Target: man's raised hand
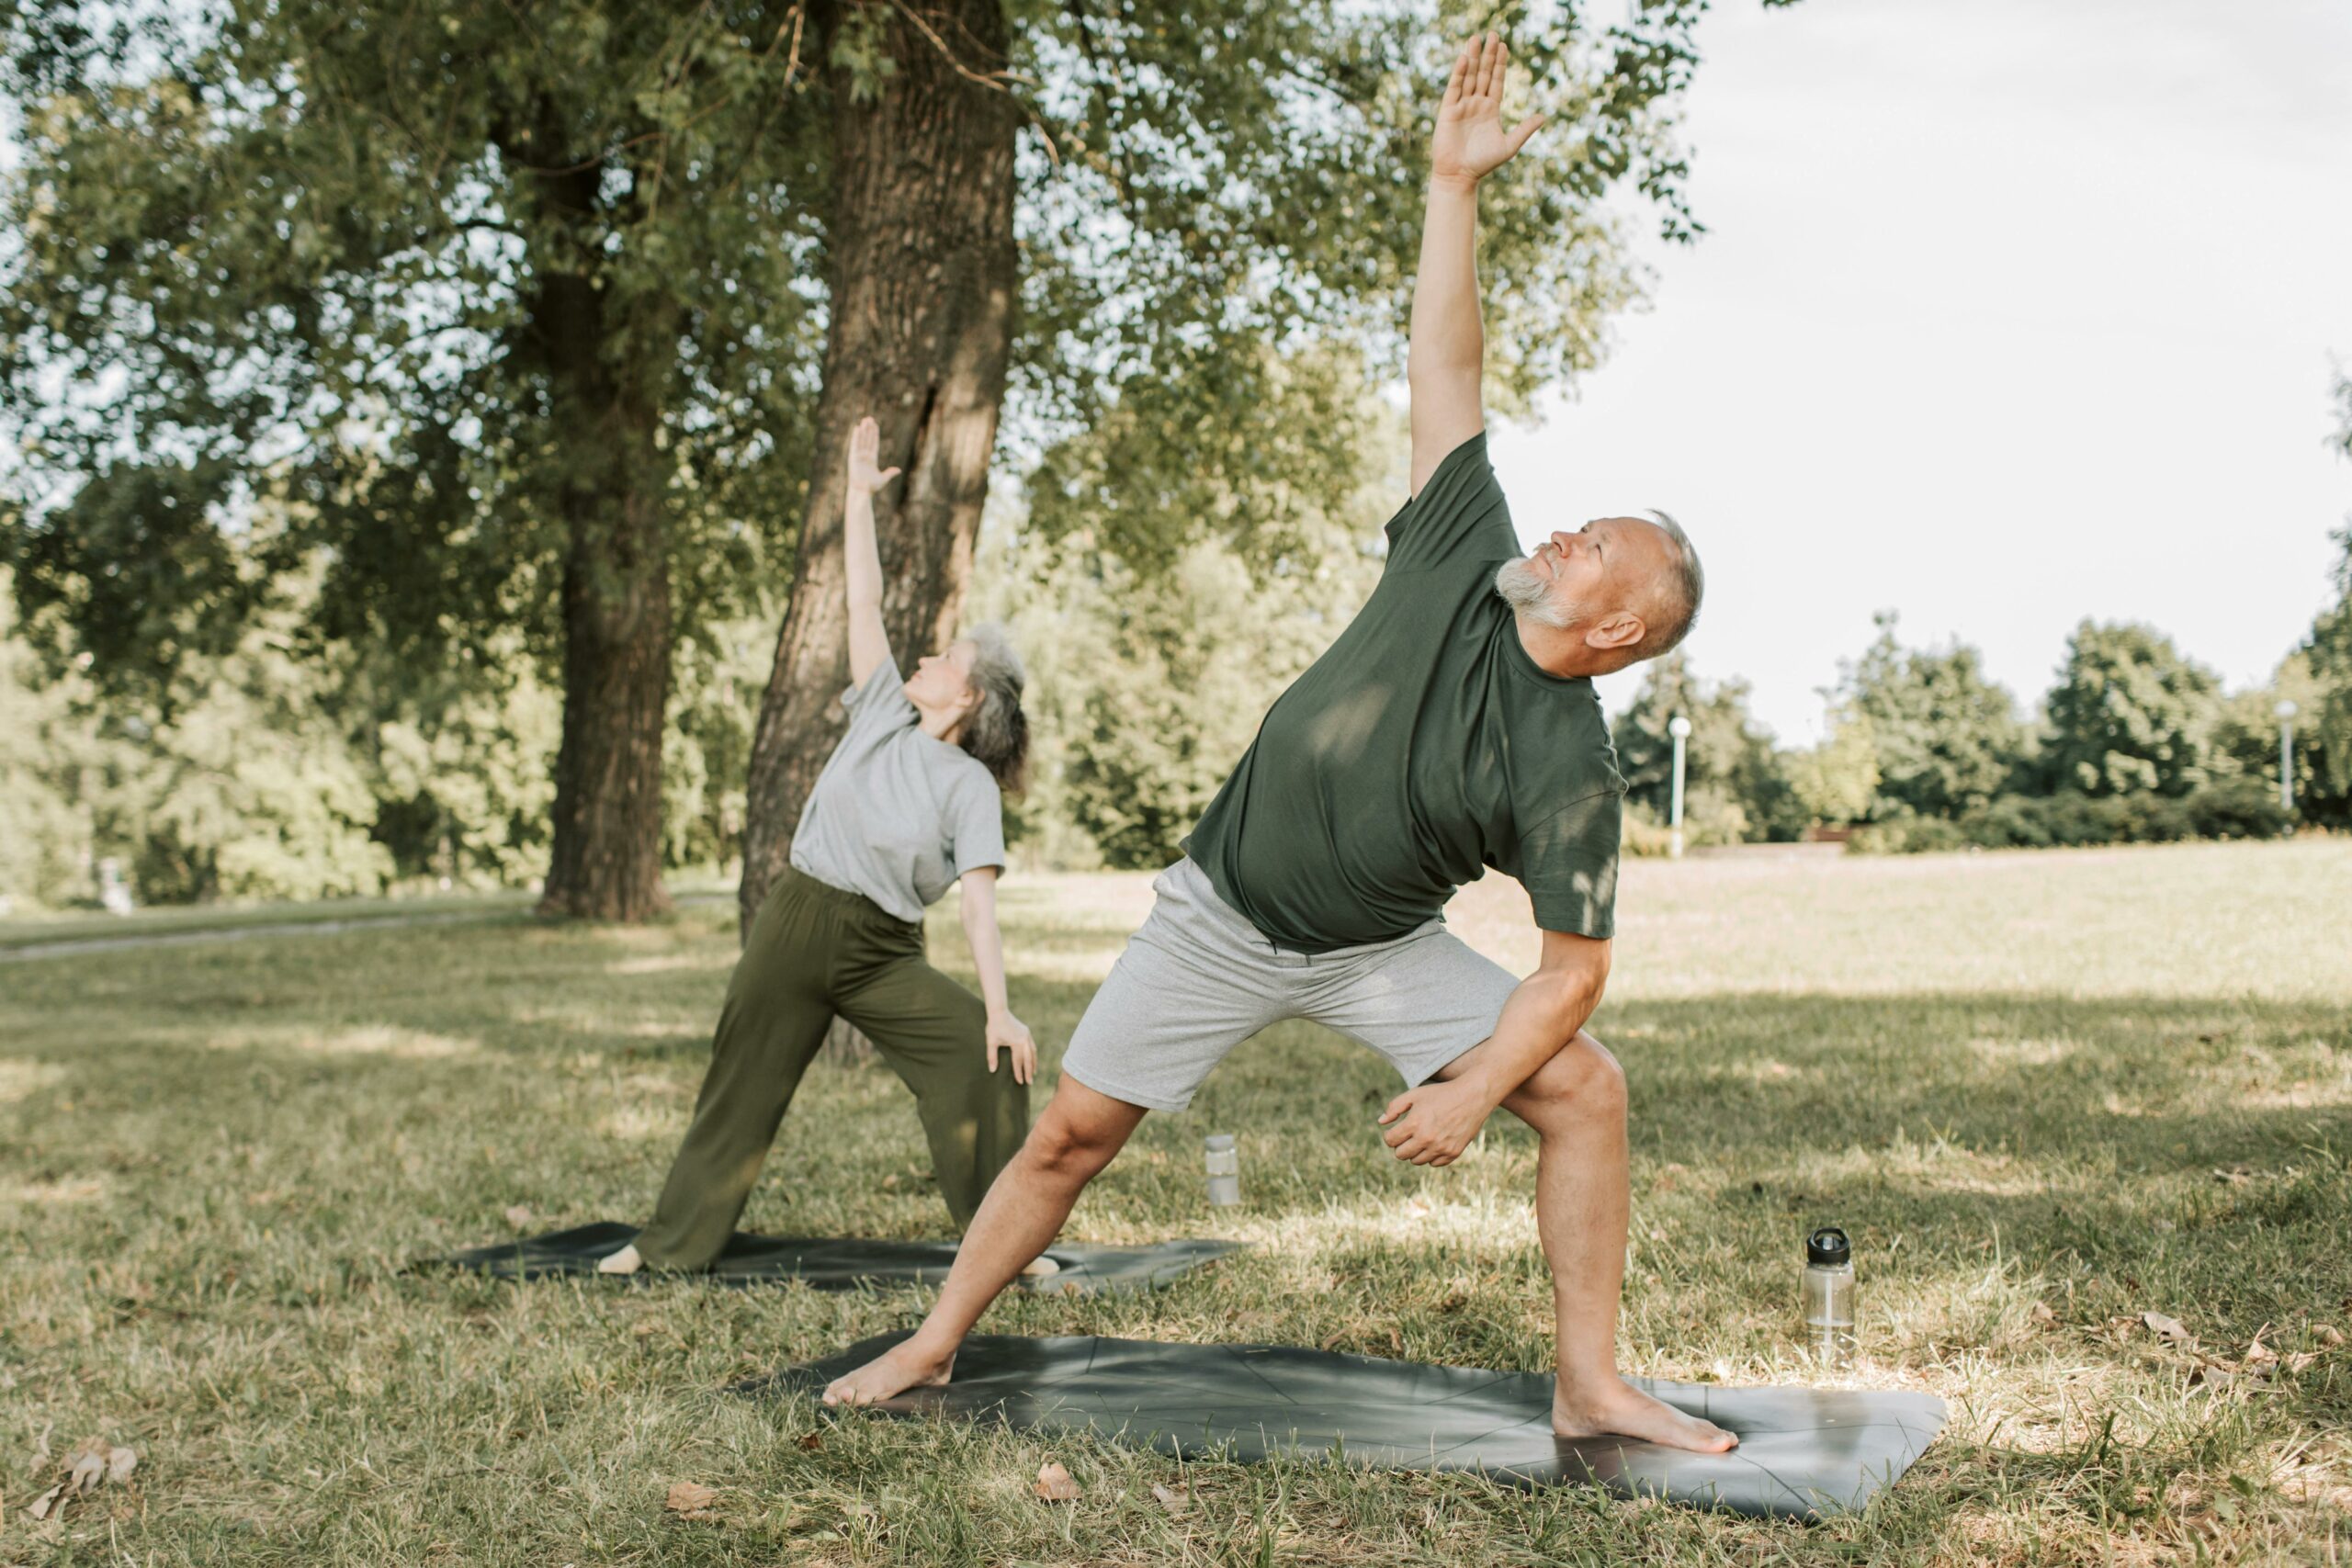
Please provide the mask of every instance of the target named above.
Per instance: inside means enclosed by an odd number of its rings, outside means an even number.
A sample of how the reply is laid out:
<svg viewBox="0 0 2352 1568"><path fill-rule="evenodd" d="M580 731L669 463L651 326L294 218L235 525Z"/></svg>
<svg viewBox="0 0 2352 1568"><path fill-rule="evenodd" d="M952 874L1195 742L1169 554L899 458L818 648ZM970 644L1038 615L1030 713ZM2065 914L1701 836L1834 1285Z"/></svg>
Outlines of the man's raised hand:
<svg viewBox="0 0 2352 1568"><path fill-rule="evenodd" d="M1514 156L1546 118L1536 113L1506 130L1500 114L1509 53L1498 33L1474 36L1457 56L1437 118L1431 149L1431 178L1476 182Z"/></svg>

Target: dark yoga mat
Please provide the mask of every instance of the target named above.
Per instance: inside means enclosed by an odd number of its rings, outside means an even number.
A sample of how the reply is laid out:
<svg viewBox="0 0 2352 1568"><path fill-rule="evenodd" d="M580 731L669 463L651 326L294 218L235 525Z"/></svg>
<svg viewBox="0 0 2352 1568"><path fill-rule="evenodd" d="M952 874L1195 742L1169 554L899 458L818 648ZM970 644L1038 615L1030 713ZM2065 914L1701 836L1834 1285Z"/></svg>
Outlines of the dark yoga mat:
<svg viewBox="0 0 2352 1568"><path fill-rule="evenodd" d="M708 1272L694 1276L733 1287L797 1279L813 1288L846 1290L867 1284L937 1284L944 1280L956 1252L949 1242L771 1237L737 1232ZM1019 1281L1035 1292L1086 1294L1154 1287L1245 1245L1225 1241L1178 1240L1137 1247L1056 1245L1046 1254L1062 1266L1058 1273ZM601 1222L512 1242L469 1249L431 1262L514 1279L594 1274L597 1262L632 1240L638 1228L621 1223ZM666 1277L647 1269L628 1278L639 1280Z"/></svg>
<svg viewBox="0 0 2352 1568"><path fill-rule="evenodd" d="M1736 1432L1742 1443L1727 1455L1699 1455L1616 1438L1562 1440L1549 1431L1552 1375L1431 1366L1283 1347L1164 1343L1090 1337L1035 1338L977 1335L966 1342L947 1386L912 1391L872 1408L893 1416L952 1416L997 1420L1019 1429L1091 1430L1102 1439L1182 1457L1260 1461L1273 1454L1335 1457L1374 1468L1477 1472L1520 1486L1592 1482L1624 1496L1647 1495L1752 1515L1813 1518L1861 1508L1918 1458L1945 1421L1944 1404L1930 1394L1792 1387L1736 1388L1632 1379L1657 1398ZM815 1391L905 1337L903 1333L876 1336L824 1360L736 1385L738 1393Z"/></svg>

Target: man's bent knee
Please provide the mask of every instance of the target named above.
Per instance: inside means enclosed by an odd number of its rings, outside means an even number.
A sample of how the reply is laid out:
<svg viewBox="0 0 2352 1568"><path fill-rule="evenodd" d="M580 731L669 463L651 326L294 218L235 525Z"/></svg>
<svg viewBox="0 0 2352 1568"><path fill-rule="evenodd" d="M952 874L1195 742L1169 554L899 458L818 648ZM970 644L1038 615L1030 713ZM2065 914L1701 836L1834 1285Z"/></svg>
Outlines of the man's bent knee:
<svg viewBox="0 0 2352 1568"><path fill-rule="evenodd" d="M1581 1032L1527 1080L1515 1099L1525 1102L1530 1111L1547 1117L1555 1115L1579 1119L1623 1118L1628 1098L1623 1072L1614 1056L1589 1033Z"/></svg>

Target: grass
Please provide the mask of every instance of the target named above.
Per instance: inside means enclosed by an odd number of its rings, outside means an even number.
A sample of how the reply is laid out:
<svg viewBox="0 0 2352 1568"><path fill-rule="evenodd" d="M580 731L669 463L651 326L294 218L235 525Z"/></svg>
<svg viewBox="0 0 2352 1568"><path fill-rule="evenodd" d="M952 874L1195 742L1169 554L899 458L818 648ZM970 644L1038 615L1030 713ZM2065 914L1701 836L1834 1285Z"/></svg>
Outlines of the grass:
<svg viewBox="0 0 2352 1568"><path fill-rule="evenodd" d="M334 898L305 902L226 902L189 906L141 907L123 917L89 909L60 911L37 909L0 917L0 953L60 944L219 932L248 932L300 926L355 924L387 919L523 917L537 901L537 895L521 889L492 892L423 893ZM703 899L732 897L734 885L707 871L672 877L667 886L673 897Z"/></svg>
<svg viewBox="0 0 2352 1568"><path fill-rule="evenodd" d="M1852 1382L1938 1393L1952 1420L1921 1463L1867 1515L1807 1529L1450 1477L1175 1462L1085 1442L854 1418L726 1396L726 1382L913 1320L921 1295L496 1281L402 1270L411 1258L530 1228L645 1213L685 1120L734 949L732 908L695 906L657 928L432 925L42 959L0 972L0 1563L1263 1563L2340 1562L2352 1545L2352 1351L2327 1343L2352 1317L2352 843L2334 841L1891 860L1629 863L1612 993L1596 1024L1632 1076L1636 1207L1623 1349L1634 1371L1737 1383L1801 1379L1792 1314L1804 1231L1837 1221L1856 1237L1868 1352ZM985 1329L1303 1344L1494 1368L1546 1365L1551 1327L1530 1204L1533 1143L1505 1120L1453 1171L1415 1171L1386 1157L1371 1122L1395 1086L1369 1054L1296 1024L1238 1052L1184 1117L1155 1117L1079 1208L1070 1234L1102 1242L1229 1233L1256 1249L1150 1298L1007 1300ZM906 1096L883 1067L813 1071L745 1223L769 1232L935 1235L944 1226ZM1019 878L1005 897L1015 1001L1053 1056L1150 896L1143 876ZM137 1448L138 1472L34 1525L24 1508L87 1438ZM1532 958L1523 898L1492 880L1456 903L1456 928L1509 964ZM1199 1135L1239 1134L1247 1203L1238 1220L1204 1208ZM1049 1507L1028 1490L1046 1458L1068 1464L1085 1497ZM706 1518L664 1510L676 1480L717 1490ZM2149 1310L2178 1318L2196 1349L2137 1326ZM2255 1337L2283 1359L2268 1379L2243 1373ZM1150 1489L1182 1483L1193 1502L1174 1517ZM951 967L965 956L944 916L933 945Z"/></svg>

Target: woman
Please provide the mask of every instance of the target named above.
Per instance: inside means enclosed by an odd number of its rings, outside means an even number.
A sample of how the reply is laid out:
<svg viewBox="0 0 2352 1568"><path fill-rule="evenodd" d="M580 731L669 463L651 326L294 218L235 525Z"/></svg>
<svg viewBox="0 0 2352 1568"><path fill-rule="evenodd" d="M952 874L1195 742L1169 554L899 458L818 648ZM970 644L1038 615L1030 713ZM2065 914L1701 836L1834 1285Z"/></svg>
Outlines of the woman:
<svg viewBox="0 0 2352 1568"><path fill-rule="evenodd" d="M729 986L693 1121L649 1226L599 1266L605 1272L708 1267L729 1240L795 1089L837 1013L862 1031L915 1095L941 1191L960 1231L1024 1136L1035 1052L1030 1032L1008 1009L994 885L1004 858L1000 789L1017 781L1027 748L1021 662L1000 630L983 626L901 678L884 628L872 496L900 470L876 471L877 424L864 419L850 442L843 542L852 686L843 697L852 722L813 787L794 837L790 865L763 900ZM961 914L985 1002L925 962L922 911L960 880Z"/></svg>

